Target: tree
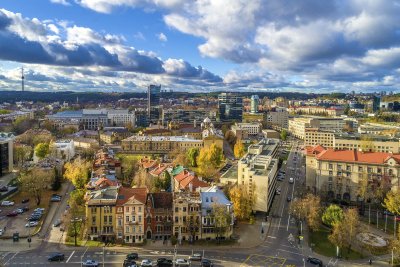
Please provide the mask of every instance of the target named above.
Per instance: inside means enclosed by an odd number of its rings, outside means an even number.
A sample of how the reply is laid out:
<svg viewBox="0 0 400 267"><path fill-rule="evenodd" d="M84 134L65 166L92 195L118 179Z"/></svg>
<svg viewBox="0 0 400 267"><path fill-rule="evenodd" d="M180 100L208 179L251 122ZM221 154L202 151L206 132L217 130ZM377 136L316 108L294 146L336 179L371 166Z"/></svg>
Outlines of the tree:
<svg viewBox="0 0 400 267"><path fill-rule="evenodd" d="M396 215L400 215L400 195L398 192L390 191L386 196L385 200L384 198L384 203L383 205L387 210Z"/></svg>
<svg viewBox="0 0 400 267"><path fill-rule="evenodd" d="M71 181L74 186L78 189L83 189L88 182L90 175L90 163L87 161L78 158L71 162L67 162L64 166L65 170L64 177L65 178Z"/></svg>
<svg viewBox="0 0 400 267"><path fill-rule="evenodd" d="M187 153L187 156L189 160L191 166L193 167L197 167L197 158L199 154L199 149L197 148L190 148Z"/></svg>
<svg viewBox="0 0 400 267"><path fill-rule="evenodd" d="M31 158L32 151L32 147L25 145L14 145L14 158L18 165L21 166L28 160Z"/></svg>
<svg viewBox="0 0 400 267"><path fill-rule="evenodd" d="M234 154L236 158L242 158L245 154L246 153L245 150L243 143L239 140L238 143L237 141L234 147Z"/></svg>
<svg viewBox="0 0 400 267"><path fill-rule="evenodd" d="M230 214L228 211L226 206L219 204L214 204L212 207L211 215L214 220L214 231L216 234L216 239L219 241L221 237L224 237L226 233L229 229L231 225L231 221L232 219Z"/></svg>
<svg viewBox="0 0 400 267"><path fill-rule="evenodd" d="M339 222L343 220L344 214L343 210L337 205L332 204L326 209L322 216L322 222L330 227L333 227L334 224Z"/></svg>
<svg viewBox="0 0 400 267"><path fill-rule="evenodd" d="M209 155L210 163L216 168L220 166L222 162L223 158L223 152L221 148L215 144L211 144L209 148Z"/></svg>
<svg viewBox="0 0 400 267"><path fill-rule="evenodd" d="M51 186L51 189L54 191L56 191L61 188L61 186L62 176L57 168L58 167L54 167L54 180Z"/></svg>
<svg viewBox="0 0 400 267"><path fill-rule="evenodd" d="M373 152L374 150L374 138L370 136L366 135L362 135L361 138L361 142L360 146L362 151L365 152Z"/></svg>
<svg viewBox="0 0 400 267"><path fill-rule="evenodd" d="M321 208L320 197L309 194L305 197L292 202L290 209L291 214L292 214L300 220L307 220L307 224L311 231L315 231L319 229L321 221L320 218Z"/></svg>
<svg viewBox="0 0 400 267"><path fill-rule="evenodd" d="M35 151L35 155L40 159L42 159L46 157L49 153L50 148L49 147L49 143L40 143L36 145L34 151Z"/></svg>
<svg viewBox="0 0 400 267"><path fill-rule="evenodd" d="M122 176L124 185L131 185L132 182L135 176L139 169L139 165L138 160L139 159L135 158L125 156L121 158Z"/></svg>
<svg viewBox="0 0 400 267"><path fill-rule="evenodd" d="M230 130L228 130L227 132L226 130L225 136L224 134L225 140L230 144L231 148L235 143L237 138L236 137L234 132Z"/></svg>
<svg viewBox="0 0 400 267"><path fill-rule="evenodd" d="M189 160L186 153L185 153L178 148L176 148L168 154L168 158L173 159L172 163L175 165L178 165L185 166L189 165Z"/></svg>
<svg viewBox="0 0 400 267"><path fill-rule="evenodd" d="M286 141L287 137L287 135L288 135L286 130L284 129L282 129L281 133L280 131L280 136L281 140Z"/></svg>
<svg viewBox="0 0 400 267"><path fill-rule="evenodd" d="M172 191L171 184L172 177L171 176L169 172L168 171L164 171L164 179L163 186L164 190L168 191Z"/></svg>
<svg viewBox="0 0 400 267"><path fill-rule="evenodd" d="M236 185L229 190L229 195L230 199L233 204L233 210L236 218L240 220L244 220L249 219L249 218L251 214L255 199L254 194L252 198L249 193L246 185Z"/></svg>
<svg viewBox="0 0 400 267"><path fill-rule="evenodd" d="M53 181L54 177L54 172L51 170L44 170L40 168L34 168L20 174L19 179L21 186L22 191L26 193L35 199L37 205L40 205L43 192L50 186Z"/></svg>

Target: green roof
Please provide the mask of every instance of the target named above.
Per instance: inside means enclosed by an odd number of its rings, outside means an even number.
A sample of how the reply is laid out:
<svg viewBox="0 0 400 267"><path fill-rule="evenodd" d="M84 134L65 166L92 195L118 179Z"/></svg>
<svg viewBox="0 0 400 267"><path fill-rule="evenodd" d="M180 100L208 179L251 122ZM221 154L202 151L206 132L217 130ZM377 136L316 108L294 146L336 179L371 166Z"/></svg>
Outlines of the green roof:
<svg viewBox="0 0 400 267"><path fill-rule="evenodd" d="M174 176L175 176L182 172L185 168L183 166L179 165L175 167L174 167L172 171L171 170L171 175Z"/></svg>

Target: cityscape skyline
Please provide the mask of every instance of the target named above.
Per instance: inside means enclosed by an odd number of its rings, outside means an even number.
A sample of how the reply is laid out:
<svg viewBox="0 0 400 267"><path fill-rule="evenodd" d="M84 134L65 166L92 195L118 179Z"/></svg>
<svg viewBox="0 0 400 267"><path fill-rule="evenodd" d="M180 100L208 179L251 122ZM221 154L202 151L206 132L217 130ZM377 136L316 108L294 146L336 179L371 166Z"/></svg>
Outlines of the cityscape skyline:
<svg viewBox="0 0 400 267"><path fill-rule="evenodd" d="M165 90L201 92L216 91L276 91L327 92L363 92L388 91L398 92L400 67L399 6L397 1L302 1L255 1L251 3L240 1L207 1L189 2L178 0L137 1L71 0L38 0L33 7L31 1L15 1L5 0L0 7L0 90L21 90L21 68L24 67L25 91L122 91L145 92L149 84L161 84Z"/></svg>

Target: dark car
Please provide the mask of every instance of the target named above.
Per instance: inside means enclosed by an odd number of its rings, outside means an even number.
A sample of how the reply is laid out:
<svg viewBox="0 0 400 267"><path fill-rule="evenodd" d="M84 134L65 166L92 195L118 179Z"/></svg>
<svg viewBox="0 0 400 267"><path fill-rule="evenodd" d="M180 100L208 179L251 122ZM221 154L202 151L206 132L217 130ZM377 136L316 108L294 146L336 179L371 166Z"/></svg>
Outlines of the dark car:
<svg viewBox="0 0 400 267"><path fill-rule="evenodd" d="M321 267L323 266L323 262L319 259L318 258L309 257L307 258L307 262L308 262L312 264L317 265Z"/></svg>
<svg viewBox="0 0 400 267"><path fill-rule="evenodd" d="M133 260L131 260L125 259L123 265L123 267L136 267L138 266L136 262Z"/></svg>
<svg viewBox="0 0 400 267"><path fill-rule="evenodd" d="M206 259L202 259L201 262L201 266L204 267L212 267L214 266L212 262L210 261L212 260Z"/></svg>
<svg viewBox="0 0 400 267"><path fill-rule="evenodd" d="M139 258L138 253L129 253L126 257L127 260L137 260Z"/></svg>
<svg viewBox="0 0 400 267"><path fill-rule="evenodd" d="M290 196L287 197L287 202L291 202L291 200L292 200Z"/></svg>
<svg viewBox="0 0 400 267"><path fill-rule="evenodd" d="M60 202L61 201L61 197L56 196L52 196L50 201L53 202Z"/></svg>
<svg viewBox="0 0 400 267"><path fill-rule="evenodd" d="M168 267L173 266L173 261L169 259L164 258L161 258L157 259L157 267Z"/></svg>
<svg viewBox="0 0 400 267"><path fill-rule="evenodd" d="M25 212L29 210L29 207L22 207L21 209Z"/></svg>
<svg viewBox="0 0 400 267"><path fill-rule="evenodd" d="M0 192L7 192L8 190L8 186L1 186L0 188Z"/></svg>
<svg viewBox="0 0 400 267"><path fill-rule="evenodd" d="M48 258L48 261L63 261L65 257L64 254L60 253L55 253L51 254Z"/></svg>
<svg viewBox="0 0 400 267"><path fill-rule="evenodd" d="M24 199L20 202L24 203L28 203L30 199L28 198L26 199Z"/></svg>
<svg viewBox="0 0 400 267"><path fill-rule="evenodd" d="M7 214L8 217L14 217L18 215L19 213L15 210Z"/></svg>

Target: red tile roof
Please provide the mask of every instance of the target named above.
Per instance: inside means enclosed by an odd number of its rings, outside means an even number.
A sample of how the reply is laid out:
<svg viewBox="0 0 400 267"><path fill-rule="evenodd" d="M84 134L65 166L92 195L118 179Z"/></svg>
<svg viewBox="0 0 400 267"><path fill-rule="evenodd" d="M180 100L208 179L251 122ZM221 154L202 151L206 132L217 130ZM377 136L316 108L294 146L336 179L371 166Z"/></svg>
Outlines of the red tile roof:
<svg viewBox="0 0 400 267"><path fill-rule="evenodd" d="M307 155L316 155L316 158L320 160L330 161L351 162L359 162L373 164L383 164L392 157L397 163L400 163L400 154L396 154L381 152L363 152L355 150L343 150L325 149L321 146L317 146L312 148L307 147Z"/></svg>
<svg viewBox="0 0 400 267"><path fill-rule="evenodd" d="M157 161L155 160L150 159L146 157L140 160L140 162L143 168L147 169L150 168L154 167L157 163Z"/></svg>
<svg viewBox="0 0 400 267"><path fill-rule="evenodd" d="M118 193L118 195L116 205L120 206L124 204L132 198L134 198L144 204L146 203L147 195L147 188L136 188L120 187Z"/></svg>
<svg viewBox="0 0 400 267"><path fill-rule="evenodd" d="M197 176L195 176L195 174L190 172L186 170L183 171L174 177L176 183L178 183L180 189L189 189L191 183L192 187L193 191L194 190L199 187L206 187L209 185L208 184L204 182L199 180Z"/></svg>
<svg viewBox="0 0 400 267"><path fill-rule="evenodd" d="M157 176L158 176L164 172L169 166L170 168L170 165L162 163L160 164L152 170L151 169L150 174Z"/></svg>

